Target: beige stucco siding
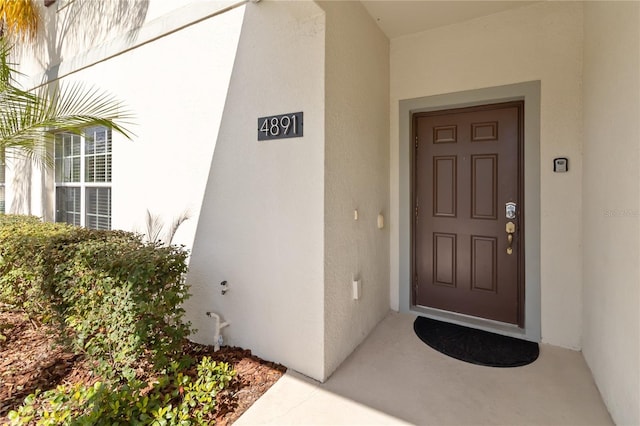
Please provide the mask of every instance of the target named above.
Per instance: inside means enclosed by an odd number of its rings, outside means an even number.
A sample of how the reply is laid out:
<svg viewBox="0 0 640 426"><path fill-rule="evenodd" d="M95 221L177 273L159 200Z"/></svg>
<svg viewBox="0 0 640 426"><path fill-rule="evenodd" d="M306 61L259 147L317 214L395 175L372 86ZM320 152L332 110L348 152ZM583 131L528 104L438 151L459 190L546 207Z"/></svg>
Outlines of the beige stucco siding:
<svg viewBox="0 0 640 426"><path fill-rule="evenodd" d="M206 311L215 311L232 324L224 330L226 343L249 348L262 358L275 360L316 379L323 378L323 313L324 163L324 62L325 25L323 11L313 2L265 2L247 4L239 44L205 194L190 266L189 279L193 292L187 308L189 317L200 331L195 337L199 341L213 343L213 321L204 316ZM257 142L257 121L260 117L304 111L304 137ZM224 280L228 281L229 291L224 297L220 294L220 282Z"/></svg>
<svg viewBox="0 0 640 426"><path fill-rule="evenodd" d="M325 99L325 207L324 260L325 278L324 313L325 377L331 374L384 316L389 311L389 228L378 229L377 220L379 214L386 218L389 210L388 197L389 41L359 2L321 2L321 6L327 13ZM352 282L354 278L361 281L362 295L358 301L352 298ZM354 210L358 210L358 220L354 220Z"/></svg>
<svg viewBox="0 0 640 426"><path fill-rule="evenodd" d="M584 317L583 352L615 423L622 425L640 424L640 296L640 47L640 3L590 2L585 5L584 44L584 191L582 209L584 241Z"/></svg>

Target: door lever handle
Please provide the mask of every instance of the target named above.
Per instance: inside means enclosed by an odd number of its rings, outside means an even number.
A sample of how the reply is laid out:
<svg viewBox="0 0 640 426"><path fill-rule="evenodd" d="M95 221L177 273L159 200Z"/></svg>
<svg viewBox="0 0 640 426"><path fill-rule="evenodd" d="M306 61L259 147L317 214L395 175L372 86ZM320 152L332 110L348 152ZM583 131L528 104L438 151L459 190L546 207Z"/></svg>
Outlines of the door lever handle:
<svg viewBox="0 0 640 426"><path fill-rule="evenodd" d="M507 239L508 245L506 251L509 256L513 253L512 245L513 239L513 234L515 233L516 227L514 223L515 222L508 221L510 222L507 222L505 230L507 234Z"/></svg>

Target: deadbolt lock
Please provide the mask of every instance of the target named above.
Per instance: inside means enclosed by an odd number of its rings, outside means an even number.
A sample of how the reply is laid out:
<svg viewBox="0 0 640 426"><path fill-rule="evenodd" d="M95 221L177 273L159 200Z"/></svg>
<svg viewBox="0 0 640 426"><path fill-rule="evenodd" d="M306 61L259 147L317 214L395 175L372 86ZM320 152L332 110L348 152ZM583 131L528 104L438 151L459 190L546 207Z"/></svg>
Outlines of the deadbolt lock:
<svg viewBox="0 0 640 426"><path fill-rule="evenodd" d="M506 223L506 232L509 234L513 234L515 231L515 224L512 222L510 221Z"/></svg>
<svg viewBox="0 0 640 426"><path fill-rule="evenodd" d="M516 218L516 212L517 204L514 202L507 202L505 205L505 215L507 219L512 220Z"/></svg>

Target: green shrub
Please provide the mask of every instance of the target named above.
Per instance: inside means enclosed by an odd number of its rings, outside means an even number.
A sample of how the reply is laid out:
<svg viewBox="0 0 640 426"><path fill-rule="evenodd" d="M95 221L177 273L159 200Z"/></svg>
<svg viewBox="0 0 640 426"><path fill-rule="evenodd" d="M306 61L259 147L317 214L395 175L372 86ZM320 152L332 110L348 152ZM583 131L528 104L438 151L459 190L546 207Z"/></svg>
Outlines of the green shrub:
<svg viewBox="0 0 640 426"><path fill-rule="evenodd" d="M42 223L38 218L31 216L0 215L0 302L12 305L24 310L31 318L46 319L50 318L52 305L48 302L48 297L43 291L45 287L44 280L46 276L44 272L47 254L47 247L54 238L71 233L73 228L64 224Z"/></svg>
<svg viewBox="0 0 640 426"><path fill-rule="evenodd" d="M112 425L116 424L149 425L201 425L212 424L215 417L215 397L218 392L228 386L235 374L229 364L213 362L205 356L197 367L196 377L183 374L181 366L175 362L152 384L136 381L118 385L111 385L98 382L92 386L77 385L73 386L59 386L55 389L41 394L31 394L17 411L10 412L8 417L12 425L36 424L45 426L64 425Z"/></svg>
<svg viewBox="0 0 640 426"><path fill-rule="evenodd" d="M60 224L44 223L32 217L2 216L0 220L0 301L22 308L30 315L43 319L53 318L67 331L65 340L75 352L83 353L91 360L95 361L97 372L107 379L128 380L134 377L136 368L148 368L147 361L160 370L178 356L184 339L190 333L190 325L183 322L184 311L181 306L188 296L188 290L182 279L186 271L187 251L180 247L166 247L144 242L137 235L121 231L96 231Z"/></svg>
<svg viewBox="0 0 640 426"><path fill-rule="evenodd" d="M176 247L161 247L131 239L115 238L102 241L91 240L78 243L74 256L59 269L53 286L60 298L65 324L74 330L73 348L77 351L83 351L91 358L99 361L99 372L104 375L121 374L128 378L133 376L140 360L146 354L157 368L163 368L179 354L183 340L189 333L189 326L182 321L184 311L181 306L187 297L187 288L181 279L186 271L186 251Z"/></svg>

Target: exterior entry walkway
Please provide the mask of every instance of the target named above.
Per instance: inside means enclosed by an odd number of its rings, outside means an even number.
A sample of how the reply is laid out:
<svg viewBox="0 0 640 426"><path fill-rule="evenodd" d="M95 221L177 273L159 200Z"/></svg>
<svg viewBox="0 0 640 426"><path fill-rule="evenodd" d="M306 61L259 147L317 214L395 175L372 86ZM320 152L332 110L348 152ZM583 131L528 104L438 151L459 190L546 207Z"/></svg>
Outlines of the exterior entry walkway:
<svg viewBox="0 0 640 426"><path fill-rule="evenodd" d="M284 376L235 423L236 425L279 424L371 425L377 424L458 425L609 425L613 424L581 353L548 345L541 345L540 358L530 365L516 368L493 368L474 365L450 358L432 349L420 341L413 331L414 316L391 312L374 330L371 334L323 385L291 371Z"/></svg>

